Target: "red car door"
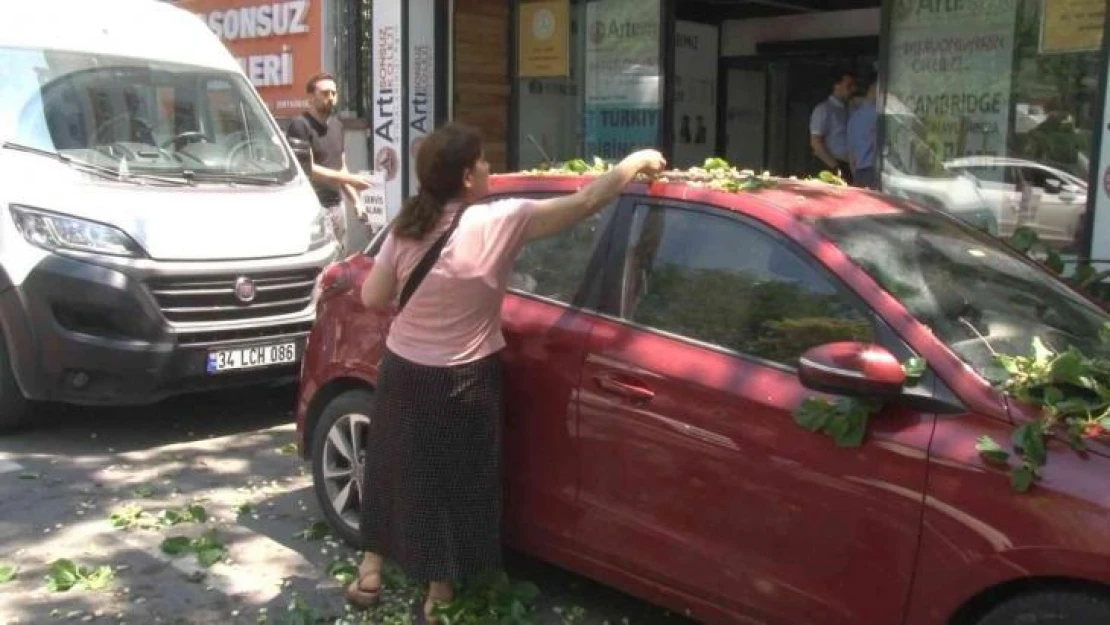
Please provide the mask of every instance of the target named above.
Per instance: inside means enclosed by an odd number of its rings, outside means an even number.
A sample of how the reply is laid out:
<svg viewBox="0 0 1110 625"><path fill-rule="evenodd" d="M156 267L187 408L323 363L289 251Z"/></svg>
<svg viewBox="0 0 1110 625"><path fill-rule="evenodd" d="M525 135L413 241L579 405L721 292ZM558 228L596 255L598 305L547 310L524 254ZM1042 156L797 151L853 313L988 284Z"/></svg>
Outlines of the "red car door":
<svg viewBox="0 0 1110 625"><path fill-rule="evenodd" d="M913 571L925 485L926 455L935 417L891 408L874 418L869 440L858 450L837 449L829 438L805 431L793 422L792 410L809 392L799 384L793 366L803 349L835 340L860 340L881 343L903 360L913 354L809 256L769 229L736 215L697 206L643 199L636 207L624 267L620 309L594 323L583 368L579 419L582 521L577 532L592 553L643 583L661 601L710 621L838 625L901 623Z"/></svg>
<svg viewBox="0 0 1110 625"><path fill-rule="evenodd" d="M574 525L577 490L576 393L592 316L587 311L596 306L593 300L599 291L600 269L615 212L614 205L563 233L526 244L515 264L502 314L503 330L507 344L504 354L506 388L505 455L505 528L509 542L542 554L544 546L566 546Z"/></svg>

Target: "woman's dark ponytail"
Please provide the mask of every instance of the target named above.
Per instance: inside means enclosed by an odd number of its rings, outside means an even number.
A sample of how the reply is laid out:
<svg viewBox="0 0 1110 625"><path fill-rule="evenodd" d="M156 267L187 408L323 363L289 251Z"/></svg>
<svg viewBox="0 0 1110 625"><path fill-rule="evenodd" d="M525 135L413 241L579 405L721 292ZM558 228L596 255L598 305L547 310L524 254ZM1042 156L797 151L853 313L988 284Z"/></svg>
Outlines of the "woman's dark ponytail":
<svg viewBox="0 0 1110 625"><path fill-rule="evenodd" d="M464 178L468 170L474 167L482 155L482 142L480 134L472 127L458 123L451 123L436 130L424 138L417 152L416 163L419 192L406 200L393 227L394 234L400 237L421 240L433 231L443 216L446 204L460 197L464 190Z"/></svg>

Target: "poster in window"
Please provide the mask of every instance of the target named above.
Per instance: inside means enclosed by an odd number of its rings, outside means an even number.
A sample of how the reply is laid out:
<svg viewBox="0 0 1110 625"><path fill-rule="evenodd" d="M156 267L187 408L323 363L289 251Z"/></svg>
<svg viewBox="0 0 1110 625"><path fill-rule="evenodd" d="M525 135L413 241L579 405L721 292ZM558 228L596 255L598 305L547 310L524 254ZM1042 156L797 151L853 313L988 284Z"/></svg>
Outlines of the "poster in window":
<svg viewBox="0 0 1110 625"><path fill-rule="evenodd" d="M587 4L586 34L585 151L587 156L599 156L606 159L618 159L636 149L658 146L661 117L661 23L660 0L599 0Z"/></svg>
<svg viewBox="0 0 1110 625"><path fill-rule="evenodd" d="M890 145L893 160L910 170L938 170L947 160L968 155L1000 155L1006 152L1010 115L1017 0L998 0L987 3L956 2L940 3L899 0L895 3L891 32L890 72L885 110L889 137L897 142L901 135L913 135L921 141Z"/></svg>
<svg viewBox="0 0 1110 625"><path fill-rule="evenodd" d="M675 26L674 147L674 165L680 169L704 163L705 159L712 156L715 150L717 97L718 30L715 26L679 20Z"/></svg>
<svg viewBox="0 0 1110 625"><path fill-rule="evenodd" d="M388 217L392 218L399 213L403 194L403 142L404 114L402 65L403 45L401 0L377 0L373 3L372 70L373 99L372 132L373 145L372 160L373 169L382 173L384 177Z"/></svg>
<svg viewBox="0 0 1110 625"><path fill-rule="evenodd" d="M570 58L569 49L570 23L569 0L528 0L520 3L518 28L519 42L518 56L519 60L518 75L522 78L564 77L569 74Z"/></svg>
<svg viewBox="0 0 1110 625"><path fill-rule="evenodd" d="M1096 51L1101 50L1106 11L1106 0L1044 0L1040 45L1040 51L1045 54Z"/></svg>

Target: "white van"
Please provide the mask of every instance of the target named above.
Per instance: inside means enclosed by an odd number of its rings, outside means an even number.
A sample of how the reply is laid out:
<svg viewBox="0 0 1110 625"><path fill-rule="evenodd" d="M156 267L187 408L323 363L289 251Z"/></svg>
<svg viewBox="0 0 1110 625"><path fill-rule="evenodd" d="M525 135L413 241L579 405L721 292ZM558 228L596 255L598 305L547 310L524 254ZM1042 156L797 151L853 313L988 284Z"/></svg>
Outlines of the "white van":
<svg viewBox="0 0 1110 625"><path fill-rule="evenodd" d="M36 0L5 5L0 30L0 428L28 422L30 400L112 405L151 403L169 395L294 377L314 314L312 291L317 275L338 253L333 232L304 172L278 126L230 53L202 21L189 12L155 0Z"/></svg>

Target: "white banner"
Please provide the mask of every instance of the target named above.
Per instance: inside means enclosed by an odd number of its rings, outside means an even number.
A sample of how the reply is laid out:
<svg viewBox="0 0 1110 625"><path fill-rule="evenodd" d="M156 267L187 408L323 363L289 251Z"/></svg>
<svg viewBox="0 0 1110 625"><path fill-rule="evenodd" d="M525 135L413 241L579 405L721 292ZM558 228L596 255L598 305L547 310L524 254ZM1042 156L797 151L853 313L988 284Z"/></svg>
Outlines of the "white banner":
<svg viewBox="0 0 1110 625"><path fill-rule="evenodd" d="M407 55L408 85L407 99L408 107L408 147L407 168L409 179L407 193L414 196L418 191L418 183L416 175L416 155L423 138L435 128L435 59L436 55L435 40L435 0L408 0L408 32Z"/></svg>
<svg viewBox="0 0 1110 625"><path fill-rule="evenodd" d="M403 201L404 163L401 157L403 148L404 118L402 62L403 48L402 15L402 0L375 0L373 4L372 66L373 104L372 122L373 132L373 169L382 173L385 179L386 208L390 220L397 215Z"/></svg>
<svg viewBox="0 0 1110 625"><path fill-rule="evenodd" d="M675 25L674 152L675 167L683 169L704 163L705 159L714 155L716 144L718 46L718 31L716 26L678 20Z"/></svg>
<svg viewBox="0 0 1110 625"><path fill-rule="evenodd" d="M1110 260L1110 93L1105 95L1105 104L1101 127L1095 130L1102 133L1101 151L1098 160L1092 168L1092 186L1095 199L1093 204L1094 216L1092 247L1091 257L1098 260ZM1110 66L1107 66L1107 84L1110 85ZM1109 266L1103 265L1099 269L1105 269ZM1106 89L1110 91L1110 86Z"/></svg>

